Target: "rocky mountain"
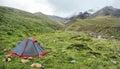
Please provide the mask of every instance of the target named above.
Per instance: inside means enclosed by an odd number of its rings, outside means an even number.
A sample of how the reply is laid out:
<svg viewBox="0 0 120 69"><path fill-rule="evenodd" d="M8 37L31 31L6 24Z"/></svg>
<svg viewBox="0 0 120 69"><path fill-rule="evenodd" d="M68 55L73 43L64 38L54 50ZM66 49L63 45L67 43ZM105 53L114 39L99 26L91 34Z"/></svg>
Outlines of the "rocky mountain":
<svg viewBox="0 0 120 69"><path fill-rule="evenodd" d="M94 18L100 16L111 16L120 17L120 9L115 8L111 6L107 6L99 10L92 14L86 11L84 12L80 12L79 14L71 16L72 17L67 18L66 22L69 23L67 22L72 22L76 20L77 19L85 19L89 18L87 19Z"/></svg>
<svg viewBox="0 0 120 69"><path fill-rule="evenodd" d="M115 8L111 6L106 6L108 7L105 7L99 10L90 16L90 18L93 18L99 16L111 16L120 17L120 9Z"/></svg>

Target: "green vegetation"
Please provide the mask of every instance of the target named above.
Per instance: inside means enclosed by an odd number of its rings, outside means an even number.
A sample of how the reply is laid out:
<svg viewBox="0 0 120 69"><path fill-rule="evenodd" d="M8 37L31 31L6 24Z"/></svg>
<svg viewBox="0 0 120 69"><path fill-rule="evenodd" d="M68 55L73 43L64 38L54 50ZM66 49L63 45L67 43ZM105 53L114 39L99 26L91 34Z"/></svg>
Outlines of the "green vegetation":
<svg viewBox="0 0 120 69"><path fill-rule="evenodd" d="M92 31L98 33L98 31L101 33L109 33L108 30L109 30L114 33L110 33L110 34L115 36L119 36L119 32L118 27L119 29L119 18L107 17L100 17L92 19L88 19L82 20L78 19L74 22L76 23L70 23L66 29L66 31L63 31L64 27L64 25L62 23L49 19L50 18L43 14L40 14L38 15L15 9L6 7L0 7L0 62L0 69L36 69L29 66L33 63L39 63L43 65L44 69L120 69L120 41L110 40L103 39L99 39L95 38L90 35L83 32L75 32L78 31ZM45 49L48 53L44 56L41 58L33 58L30 62L24 63L21 62L21 58L16 57L12 57L12 61L10 62L4 62L2 61L8 53L12 51L19 41L29 37L36 38ZM118 31L118 32L114 32L117 31Z"/></svg>
<svg viewBox="0 0 120 69"><path fill-rule="evenodd" d="M73 22L67 24L68 28L67 26L66 30L78 31L82 31L91 32L102 34L110 37L111 36L115 37L114 38L119 40L120 38L119 39L120 34L119 36L120 32L120 29L119 31L120 27L120 18L116 17L106 16L100 16L102 17L98 17L90 19L86 19L82 20L83 19L77 19Z"/></svg>
<svg viewBox="0 0 120 69"><path fill-rule="evenodd" d="M86 68L95 69L119 69L120 67L120 46L120 42L118 41L112 41L108 40L100 39L93 38L88 35L83 33L71 32L58 32L54 33L46 33L42 34L32 35L30 36L38 40L43 47L44 47L46 51L50 51L46 55L41 58L35 58L29 62L24 64L22 62L21 64L21 59L16 57L13 57L11 62L4 62L0 62L0 68L5 69L22 69L33 69L29 66L33 63L39 63L43 65L45 69L73 69L71 68L78 69L88 69ZM4 49L8 49L9 46L10 48L10 50L6 51L7 52L1 54L0 59L1 59L0 61L2 61L3 58L4 60L4 56L13 49L19 40L21 40L21 38L16 37L16 38L13 36L5 38L2 41L0 52L1 51Z"/></svg>
<svg viewBox="0 0 120 69"><path fill-rule="evenodd" d="M39 16L37 16L31 13L15 9L6 7L0 7L0 18L1 16L0 23L0 29L1 29L0 31L6 32L10 32L8 34L12 33L10 34L12 34L20 32L30 34L28 33L35 32L42 32L40 33L52 32L59 29L62 29L64 25L61 23L59 23L50 19L46 16L45 15Z"/></svg>

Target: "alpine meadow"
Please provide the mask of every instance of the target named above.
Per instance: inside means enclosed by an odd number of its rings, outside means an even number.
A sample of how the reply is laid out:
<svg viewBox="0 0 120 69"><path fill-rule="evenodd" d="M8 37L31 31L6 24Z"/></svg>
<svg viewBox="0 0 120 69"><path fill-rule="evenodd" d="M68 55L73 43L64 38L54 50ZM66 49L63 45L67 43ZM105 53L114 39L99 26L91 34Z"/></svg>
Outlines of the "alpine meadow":
<svg viewBox="0 0 120 69"><path fill-rule="evenodd" d="M65 18L57 16L44 14L41 12L31 13L20 9L9 7L4 6L0 6L0 69L120 69L120 9L109 6L104 7L93 13L87 12L88 11L82 12L79 13L79 14L71 16L72 17L65 17ZM36 39L39 44L40 44L40 47L44 49L46 53L45 55L41 57L37 57L21 58L21 56L15 56L9 53L11 52L16 48L20 41L21 41L28 38L32 39ZM25 48L26 48L26 52L29 48L25 47L24 47L22 51L22 55L24 52ZM24 46L28 46L29 44L27 45L27 41ZM32 48L31 47L31 52L33 52ZM20 46L18 50L21 48Z"/></svg>

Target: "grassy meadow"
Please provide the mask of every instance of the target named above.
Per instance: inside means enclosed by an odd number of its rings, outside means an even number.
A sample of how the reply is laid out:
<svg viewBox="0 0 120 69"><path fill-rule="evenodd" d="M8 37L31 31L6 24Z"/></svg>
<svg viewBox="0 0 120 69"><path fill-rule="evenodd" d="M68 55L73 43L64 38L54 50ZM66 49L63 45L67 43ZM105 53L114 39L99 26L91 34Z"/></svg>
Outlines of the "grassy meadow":
<svg viewBox="0 0 120 69"><path fill-rule="evenodd" d="M106 17L102 18L99 17L94 19L90 19L83 20L77 19L74 23L70 23L70 25L66 24L66 26L62 23L55 21L51 19L46 15L42 14L39 13L39 15L12 8L11 8L0 6L0 69L35 69L37 68L32 68L31 65L33 63L38 63L42 65L42 69L120 69L120 43L119 38L120 34L119 29L119 18ZM38 40L38 41L43 47L47 53L46 55L40 58L34 58L29 61L31 62L23 63L21 61L22 58L15 57L12 57L12 60L9 62L3 62L3 60L7 54L12 51L19 41L30 37L31 39L31 37ZM89 34L83 32L85 31L92 31L96 33L110 34L108 35L112 36L115 35L113 36L117 39L98 39L94 37L93 37ZM106 24L106 25L103 24L107 23Z"/></svg>
<svg viewBox="0 0 120 69"><path fill-rule="evenodd" d="M65 31L67 32L56 31L58 32L50 33L43 33L45 34L38 33L34 33L29 35L29 37L32 37L38 40L40 43L45 49L48 53L44 56L41 58L34 58L27 63L21 63L21 58L16 57L12 57L12 61L10 62L2 62L2 61L7 54L16 46L18 41L28 36L25 35L24 37L12 36L3 37L1 40L2 40L1 44L0 45L1 56L0 57L0 68L3 69L35 69L30 67L32 66L29 66L33 63L41 63L44 68L45 69L119 69L120 67L120 41L107 40L103 39L98 39L94 38L87 34L85 34L81 32ZM5 49L7 49L8 50L3 53L1 52Z"/></svg>

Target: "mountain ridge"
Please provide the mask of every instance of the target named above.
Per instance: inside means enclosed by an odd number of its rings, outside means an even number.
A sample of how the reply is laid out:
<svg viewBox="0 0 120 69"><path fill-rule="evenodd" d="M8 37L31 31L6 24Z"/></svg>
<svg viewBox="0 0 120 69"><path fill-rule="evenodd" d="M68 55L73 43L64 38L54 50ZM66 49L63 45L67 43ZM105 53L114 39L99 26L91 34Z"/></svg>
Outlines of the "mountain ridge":
<svg viewBox="0 0 120 69"><path fill-rule="evenodd" d="M111 16L120 17L120 9L115 8L111 6L107 6L97 11L89 17L92 18L99 16Z"/></svg>
<svg viewBox="0 0 120 69"><path fill-rule="evenodd" d="M59 23L54 20L49 19L51 18L46 18L46 17L45 15L39 16L36 15L28 12L13 8L0 6L0 30L1 28L0 32L2 32L1 34L3 33L7 35L11 35L15 33L16 34L19 32L24 33L26 33L30 32L28 33L36 32L43 33L43 32L45 33L50 32L54 32L52 31L63 29L64 24L59 22Z"/></svg>
<svg viewBox="0 0 120 69"><path fill-rule="evenodd" d="M107 6L105 7L104 7L93 13L89 13L89 11L81 12L79 12L79 14L71 16L72 17L67 18L66 22L68 23L71 22L75 21L77 19L89 19L101 16L107 16L120 17L120 9L112 7L113 6Z"/></svg>

